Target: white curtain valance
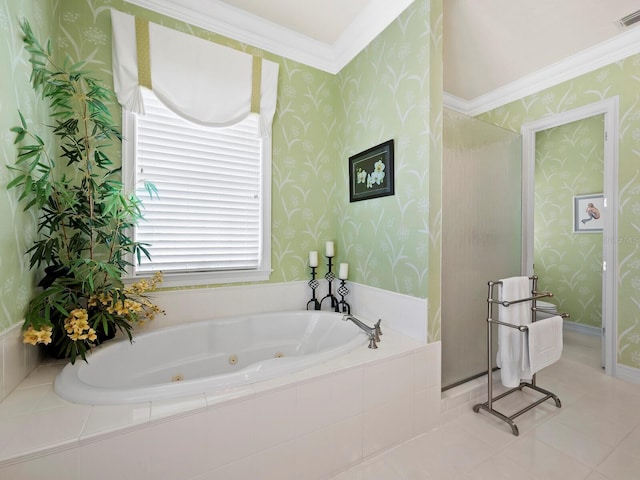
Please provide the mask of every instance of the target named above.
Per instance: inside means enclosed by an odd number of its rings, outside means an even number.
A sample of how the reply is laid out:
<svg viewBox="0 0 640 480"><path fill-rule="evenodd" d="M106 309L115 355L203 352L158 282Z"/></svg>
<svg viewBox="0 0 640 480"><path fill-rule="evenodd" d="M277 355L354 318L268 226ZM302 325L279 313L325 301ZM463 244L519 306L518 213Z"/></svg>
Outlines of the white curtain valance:
<svg viewBox="0 0 640 480"><path fill-rule="evenodd" d="M155 94L168 108L189 121L209 126L228 126L244 120L251 112L260 114L262 132L270 132L277 99L278 64L181 32L152 23L136 21L136 17L111 9L113 40L113 70L115 91L120 104L129 111L136 113L144 113L144 103L139 88L151 88ZM148 61L149 72L145 71L144 66ZM143 66L139 73L139 63Z"/></svg>

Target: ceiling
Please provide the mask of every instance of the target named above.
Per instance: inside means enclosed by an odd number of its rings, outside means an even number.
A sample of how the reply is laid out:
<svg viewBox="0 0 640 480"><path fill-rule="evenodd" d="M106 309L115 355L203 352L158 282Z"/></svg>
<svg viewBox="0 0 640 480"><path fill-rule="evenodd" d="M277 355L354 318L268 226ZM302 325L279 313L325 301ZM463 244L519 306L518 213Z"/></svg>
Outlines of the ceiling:
<svg viewBox="0 0 640 480"><path fill-rule="evenodd" d="M444 0L444 87L446 92L467 101L471 100L592 48L637 27L622 28L617 21L640 8L640 3L636 0L468 0Z"/></svg>
<svg viewBox="0 0 640 480"><path fill-rule="evenodd" d="M283 0L222 0L227 4L231 5L321 42L329 44L334 44L340 36L354 21L358 15L369 4L370 0Z"/></svg>
<svg viewBox="0 0 640 480"><path fill-rule="evenodd" d="M473 103L486 97L507 96L509 87L528 80L528 90L545 88L552 77L561 81L569 63L573 75L586 72L578 70L574 62L580 61L580 68L594 69L601 65L595 64L591 53L599 55L602 66L640 51L640 23L623 29L617 21L640 8L637 0L444 0L444 82L445 98L472 114ZM127 0L132 3L147 7L329 72L336 73L403 11L414 0L206 0ZM519 87L520 97L528 93Z"/></svg>

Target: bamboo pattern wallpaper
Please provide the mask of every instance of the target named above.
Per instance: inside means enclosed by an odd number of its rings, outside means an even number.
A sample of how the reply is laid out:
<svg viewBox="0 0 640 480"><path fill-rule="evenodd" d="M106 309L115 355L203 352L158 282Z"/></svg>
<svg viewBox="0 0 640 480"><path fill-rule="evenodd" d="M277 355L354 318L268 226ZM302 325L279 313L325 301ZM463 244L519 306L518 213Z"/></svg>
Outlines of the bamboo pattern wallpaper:
<svg viewBox="0 0 640 480"><path fill-rule="evenodd" d="M572 315L567 321L599 328L602 324L602 233L573 233L573 199L575 195L602 193L604 169L604 115L599 115L587 119L538 132L536 136L535 204L534 217L534 271L540 278L540 288L554 292L554 298L549 300L558 306L558 310Z"/></svg>
<svg viewBox="0 0 640 480"><path fill-rule="evenodd" d="M429 188L428 210L429 214L429 228L428 299L428 342L441 341L441 283L442 267L441 263L442 249L441 241L442 235L442 175L443 153L443 1L431 1L430 22L431 26L429 35L431 60L429 67L431 72L429 105L430 131Z"/></svg>
<svg viewBox="0 0 640 480"><path fill-rule="evenodd" d="M619 131L618 214L618 230L613 238L604 240L617 244L617 357L620 364L640 369L640 165L638 161L640 154L640 55L634 55L622 60L481 115L482 119L518 132L522 124L551 114L565 111L615 96L619 96Z"/></svg>
<svg viewBox="0 0 640 480"><path fill-rule="evenodd" d="M442 17L441 2L417 0L379 37L338 74L344 115L338 183L338 242L347 248L345 259L350 261L354 281L387 290L429 299L428 341L440 340L439 287L429 291L429 285L440 284L439 215L432 212L440 209L440 179L442 119L441 110L442 86ZM347 158L390 139L395 141L395 195L361 202L349 203ZM433 195L429 189L433 184L436 189Z"/></svg>
<svg viewBox="0 0 640 480"><path fill-rule="evenodd" d="M371 286L426 298L428 249L428 224L429 110L429 2L419 0L365 50L339 73L341 91L344 131L341 141L338 189L339 244L347 246L346 256L354 272L354 280ZM395 195L349 204L347 158L390 139L395 139Z"/></svg>
<svg viewBox="0 0 640 480"><path fill-rule="evenodd" d="M0 45L0 61L5 69L0 81L0 90L2 96L0 103L0 138L1 142L0 175L0 217L3 225L0 229L0 299L0 332L20 321L32 293L33 275L29 268L29 258L24 253L30 246L35 234L35 218L32 212L24 212L22 205L18 203L18 195L15 190L7 191L6 186L12 178L7 166L13 164L15 157L14 136L9 128L19 124L18 110L20 110L28 121L33 124L44 123L48 117L46 112L37 103L29 83L29 79L31 70L27 55L23 51L21 35L18 19L29 18L34 28L46 35L50 34L49 19L51 15L49 2L24 0L20 2L4 0L0 4L0 28L4 40ZM48 133L43 130L38 133L45 138Z"/></svg>
<svg viewBox="0 0 640 480"><path fill-rule="evenodd" d="M100 73L108 84L112 84L109 9L114 8L160 24L268 58L280 64L278 102L273 131L272 202L272 282L300 281L308 278L308 252L313 249L323 253L325 241L336 241L336 262L351 262L349 280L421 298L427 296L429 248L438 241L429 226L429 156L438 155L439 117L430 115L430 109L441 104L441 45L442 1L417 0L339 75L332 75L132 5L123 0L30 0L18 9L14 0L0 0L6 14L3 23L15 43L10 54L22 62L22 80L15 98L28 99L30 95L27 63L17 31L17 20L23 16L32 21L41 39L51 35L60 55L66 52L76 59L89 58L88 68ZM347 157L389 138L396 138L396 196L362 202L359 210L348 204ZM3 306L9 298L23 298L22 303L11 310L0 312L0 330L19 322L23 308L30 295L31 277L24 263L2 264L2 282L15 284L13 291L0 286ZM22 226L30 218L15 205L7 205L7 191L0 190L0 213L11 209L15 235L24 236L33 229ZM0 252L2 258L21 255L29 241L22 237L18 245L7 246L3 236ZM6 163L12 162L15 155L8 130L16 121L2 121ZM437 339L439 327L437 319L431 328L430 340ZM15 112L14 106L2 102L3 111ZM120 118L119 107L114 106L114 119ZM440 90L433 91L432 76ZM326 267L318 269L323 276Z"/></svg>

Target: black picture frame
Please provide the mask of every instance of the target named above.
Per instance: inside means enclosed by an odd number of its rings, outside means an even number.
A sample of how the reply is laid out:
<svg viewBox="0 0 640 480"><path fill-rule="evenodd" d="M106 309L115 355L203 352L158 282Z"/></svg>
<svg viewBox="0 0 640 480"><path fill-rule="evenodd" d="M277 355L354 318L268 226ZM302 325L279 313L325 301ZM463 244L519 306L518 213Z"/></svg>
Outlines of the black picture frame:
<svg viewBox="0 0 640 480"><path fill-rule="evenodd" d="M349 157L349 188L350 202L354 202L386 196L394 195L394 140L392 139Z"/></svg>

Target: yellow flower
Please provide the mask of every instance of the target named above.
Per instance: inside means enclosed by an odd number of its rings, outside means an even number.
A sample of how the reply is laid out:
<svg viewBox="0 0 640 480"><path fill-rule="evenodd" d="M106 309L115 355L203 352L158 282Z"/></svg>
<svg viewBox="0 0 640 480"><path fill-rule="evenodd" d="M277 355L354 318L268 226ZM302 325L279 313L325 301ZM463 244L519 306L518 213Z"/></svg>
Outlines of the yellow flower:
<svg viewBox="0 0 640 480"><path fill-rule="evenodd" d="M76 319L75 323L76 327L79 327L84 329L85 326L88 326L88 318L83 318L85 317Z"/></svg>
<svg viewBox="0 0 640 480"><path fill-rule="evenodd" d="M38 343L47 344L51 343L52 339L52 326L47 326L43 327L39 330L35 330L31 325L23 334L23 343L28 343L32 345L36 345Z"/></svg>
<svg viewBox="0 0 640 480"><path fill-rule="evenodd" d="M51 343L52 339L52 327L50 326L44 326L38 333L38 342L46 345Z"/></svg>
<svg viewBox="0 0 640 480"><path fill-rule="evenodd" d="M94 307L98 306L98 304L105 306L111 303L113 298L109 295L108 295L103 292L102 292L98 295L92 295L89 300L88 302L88 306L90 307Z"/></svg>
<svg viewBox="0 0 640 480"><path fill-rule="evenodd" d="M112 314L115 313L118 315L125 315L129 312L128 311L125 307L124 303L120 300L119 300L114 304L108 308L108 313Z"/></svg>
<svg viewBox="0 0 640 480"><path fill-rule="evenodd" d="M136 312L140 312L142 309L142 304L133 300L129 299L127 299L124 304L125 308L131 311Z"/></svg>
<svg viewBox="0 0 640 480"><path fill-rule="evenodd" d="M91 328L90 328L88 332L87 337L89 341L93 342L97 340L97 336L95 330Z"/></svg>
<svg viewBox="0 0 640 480"><path fill-rule="evenodd" d="M155 291L157 284L163 282L163 276L162 272L156 272L150 281L146 279L143 279L137 282L133 283L128 287L124 289L124 292L130 294L141 295L147 292L151 291Z"/></svg>
<svg viewBox="0 0 640 480"><path fill-rule="evenodd" d="M152 279L152 290L155 290L158 283L161 283L163 280L163 272L159 271L155 273Z"/></svg>
<svg viewBox="0 0 640 480"><path fill-rule="evenodd" d="M111 295L108 295L103 292L103 293L100 294L99 298L102 304L105 305L110 303L114 300L113 299Z"/></svg>
<svg viewBox="0 0 640 480"><path fill-rule="evenodd" d="M32 345L36 345L38 342L38 332L35 330L30 326L23 334L23 343L28 343Z"/></svg>
<svg viewBox="0 0 640 480"><path fill-rule="evenodd" d="M88 321L88 313L86 309L75 309L70 312L70 316L64 321L64 327L69 338L74 341L85 340L95 341L97 338L95 330L90 327Z"/></svg>

